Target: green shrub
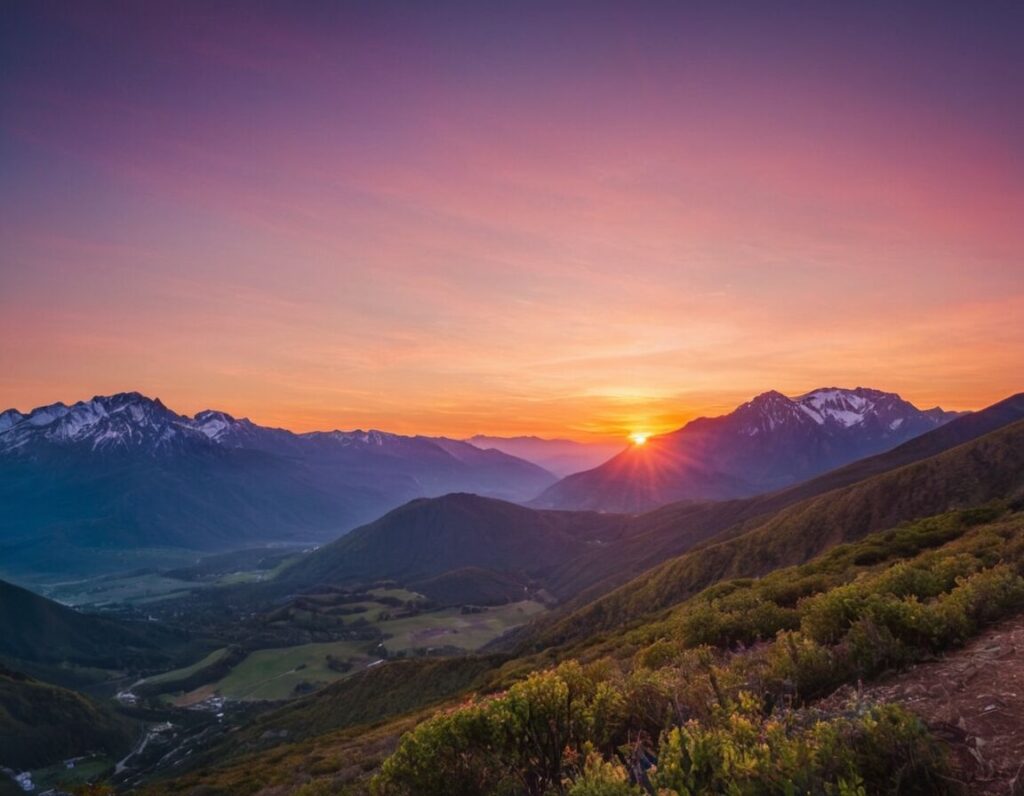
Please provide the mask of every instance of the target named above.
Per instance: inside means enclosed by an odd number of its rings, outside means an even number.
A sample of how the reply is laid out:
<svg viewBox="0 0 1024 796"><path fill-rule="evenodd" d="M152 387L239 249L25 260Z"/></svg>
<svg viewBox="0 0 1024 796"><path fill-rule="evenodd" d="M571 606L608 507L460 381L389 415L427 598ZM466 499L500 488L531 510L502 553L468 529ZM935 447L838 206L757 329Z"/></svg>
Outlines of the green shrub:
<svg viewBox="0 0 1024 796"><path fill-rule="evenodd" d="M863 542L839 547L816 561L760 579L721 583L683 604L674 614L627 635L629 650L616 661L606 657L584 666L572 661L516 682L504 694L431 719L407 734L374 782L380 794L508 794L594 796L631 796L642 792L626 773L649 778L660 794L794 794L854 796L948 792L944 758L919 721L895 707L852 708L826 715L805 706L843 683L906 665L967 641L986 624L1024 609L1024 528L1021 517L969 530L995 512L952 513L874 535ZM653 758L657 767L642 775Z"/></svg>
<svg viewBox="0 0 1024 796"><path fill-rule="evenodd" d="M487 705L473 705L432 717L404 736L396 751L385 761L374 785L380 794L420 794L424 796L471 796L496 792L507 778L507 772L494 749L491 720Z"/></svg>
<svg viewBox="0 0 1024 796"><path fill-rule="evenodd" d="M582 774L573 781L567 792L568 796L644 796L644 789L630 783L628 772L621 764L604 761L600 755L592 753L587 756Z"/></svg>
<svg viewBox="0 0 1024 796"><path fill-rule="evenodd" d="M943 776L945 763L941 752L919 721L893 705L874 709L861 716L821 718L795 711L763 717L756 699L745 694L734 711L712 724L689 722L666 733L661 743L657 769L651 778L656 786L679 796L719 793L735 796L790 796L794 794L849 794L862 793L941 794L950 791Z"/></svg>

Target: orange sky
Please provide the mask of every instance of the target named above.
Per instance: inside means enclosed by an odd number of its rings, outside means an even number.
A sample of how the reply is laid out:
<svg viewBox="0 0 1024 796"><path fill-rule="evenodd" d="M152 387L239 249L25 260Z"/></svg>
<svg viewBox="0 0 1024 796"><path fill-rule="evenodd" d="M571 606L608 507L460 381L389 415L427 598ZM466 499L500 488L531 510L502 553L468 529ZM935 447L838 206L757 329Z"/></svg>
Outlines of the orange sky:
<svg viewBox="0 0 1024 796"><path fill-rule="evenodd" d="M862 38L847 20L729 19L672 12L653 2L628 11L592 3L587 17L537 11L507 19L494 9L423 18L427 11L349 12L330 17L254 14L241 21L196 7L170 19L125 7L108 19L25 6L1 42L11 61L0 80L0 405L20 407L138 389L187 414L210 406L296 430L363 427L454 436L531 433L585 439L669 430L698 414L719 414L767 388L795 394L820 386L869 386L898 392L921 407L978 408L1024 388L1024 174L1020 43L1004 20L889 19Z"/></svg>

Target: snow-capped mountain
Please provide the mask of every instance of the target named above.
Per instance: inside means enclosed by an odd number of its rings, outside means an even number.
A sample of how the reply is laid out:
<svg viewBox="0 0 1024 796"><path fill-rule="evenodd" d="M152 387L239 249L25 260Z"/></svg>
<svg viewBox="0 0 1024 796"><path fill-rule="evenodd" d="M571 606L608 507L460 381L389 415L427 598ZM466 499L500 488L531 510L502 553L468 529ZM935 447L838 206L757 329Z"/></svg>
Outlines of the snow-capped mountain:
<svg viewBox="0 0 1024 796"><path fill-rule="evenodd" d="M775 391L766 392L737 408L730 416L742 424L741 431L751 436L785 426L791 427L812 422L828 433L842 436L846 430L851 438L862 438L867 435L887 437L902 437L907 433L901 429L907 424L918 428L917 433L922 433L954 418L958 414L935 408L923 412L893 393L859 387L854 389L822 388L794 398L789 398Z"/></svg>
<svg viewBox="0 0 1024 796"><path fill-rule="evenodd" d="M883 452L955 418L957 414L936 408L922 411L895 394L866 388L821 388L792 398L775 391L764 392L723 417L698 418L677 431L648 440L644 446L631 447L598 468L564 478L532 503L544 507L637 511L681 499L725 499L774 490L807 479L860 458Z"/></svg>
<svg viewBox="0 0 1024 796"><path fill-rule="evenodd" d="M122 393L108 397L100 396L68 406L60 403L40 407L25 415L15 410L7 410L0 417L10 418L10 422L0 422L0 453L28 452L40 444L85 446L94 451L140 449L159 450L189 443L202 444L207 439L187 417L179 416L165 407L160 401L147 398L138 393Z"/></svg>
<svg viewBox="0 0 1024 796"><path fill-rule="evenodd" d="M386 461L400 469L417 470L417 463L439 467L464 465L485 466L498 465L516 470L529 481L524 498L541 482L554 480L548 473L524 460L496 451L483 451L465 442L439 437L407 436L375 430L293 432L283 429L260 426L245 418L238 419L223 411L203 410L192 418L173 412L160 401L134 392L97 397L68 406L61 402L37 408L25 415L11 408L0 415L0 455L22 453L28 455L42 447L77 447L95 452L136 451L157 455L169 453L183 445L254 451L309 459L357 462L365 467L369 460ZM493 484L492 491L515 492L518 486ZM452 491L460 491L466 485L455 482ZM517 473L508 472L514 481Z"/></svg>
<svg viewBox="0 0 1024 796"><path fill-rule="evenodd" d="M24 413L13 409L0 413L0 560L7 564L37 553L59 537L59 549L161 547L215 549L262 541L331 539L412 499L467 491L512 500L527 500L554 482L556 477L533 464L496 451L484 451L454 440L368 431L298 433L264 426L211 409L190 417L174 412L158 400L135 393L122 393L70 404L56 403ZM60 557L40 554L33 560L53 563Z"/></svg>

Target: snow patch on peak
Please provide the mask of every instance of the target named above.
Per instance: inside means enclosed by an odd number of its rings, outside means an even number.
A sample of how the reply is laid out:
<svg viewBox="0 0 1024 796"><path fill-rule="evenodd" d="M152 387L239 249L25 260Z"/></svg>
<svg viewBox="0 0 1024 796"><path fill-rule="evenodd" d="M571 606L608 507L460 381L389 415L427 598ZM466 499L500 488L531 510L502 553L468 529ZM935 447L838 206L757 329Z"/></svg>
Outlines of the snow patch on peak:
<svg viewBox="0 0 1024 796"><path fill-rule="evenodd" d="M821 413L808 404L802 403L798 403L797 406L804 414L813 420L816 424L821 425L825 424L825 420Z"/></svg>
<svg viewBox="0 0 1024 796"><path fill-rule="evenodd" d="M352 431L346 431L336 430L328 432L313 432L303 436L319 436L331 439L346 445L353 445L357 444L377 446L382 446L398 438L397 435L372 429L368 430L357 429Z"/></svg>
<svg viewBox="0 0 1024 796"><path fill-rule="evenodd" d="M199 436L194 430L188 427L186 419L169 410L159 401L132 392L106 396L99 396L67 406L61 403L37 408L9 427L3 435L2 450L28 450L30 443L81 444L89 446L94 450L115 448L155 450L167 446L170 442Z"/></svg>
<svg viewBox="0 0 1024 796"><path fill-rule="evenodd" d="M31 425L37 427L46 426L64 416L70 411L68 407L62 403L58 403L47 406L39 407L30 412L27 418L27 422Z"/></svg>
<svg viewBox="0 0 1024 796"><path fill-rule="evenodd" d="M860 388L849 390L831 387L818 389L794 399L804 412L820 424L831 421L847 428L863 423L868 415L875 409L877 398L887 394Z"/></svg>
<svg viewBox="0 0 1024 796"><path fill-rule="evenodd" d="M196 414L191 426L212 440L219 440L223 435L237 424L235 418L224 412L213 410L205 410Z"/></svg>
<svg viewBox="0 0 1024 796"><path fill-rule="evenodd" d="M0 413L0 432L5 431L25 419L25 416L17 410L13 409L10 409Z"/></svg>

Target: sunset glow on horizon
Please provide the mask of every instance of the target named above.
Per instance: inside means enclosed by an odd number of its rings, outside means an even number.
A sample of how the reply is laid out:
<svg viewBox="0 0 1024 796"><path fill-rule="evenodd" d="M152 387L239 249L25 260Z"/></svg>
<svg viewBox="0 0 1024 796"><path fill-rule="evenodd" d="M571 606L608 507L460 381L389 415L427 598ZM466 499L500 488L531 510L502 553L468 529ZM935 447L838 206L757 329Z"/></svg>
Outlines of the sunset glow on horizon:
<svg viewBox="0 0 1024 796"><path fill-rule="evenodd" d="M0 36L0 411L137 389L188 415L209 407L294 430L371 428L458 437L486 433L642 442L700 415L721 414L769 388L793 395L832 385L892 390L922 408L976 409L1024 389L1024 61L1020 4L828 8L815 4L666 4L118 3L104 4L12 3Z"/></svg>

